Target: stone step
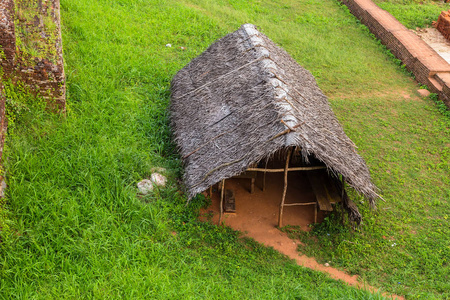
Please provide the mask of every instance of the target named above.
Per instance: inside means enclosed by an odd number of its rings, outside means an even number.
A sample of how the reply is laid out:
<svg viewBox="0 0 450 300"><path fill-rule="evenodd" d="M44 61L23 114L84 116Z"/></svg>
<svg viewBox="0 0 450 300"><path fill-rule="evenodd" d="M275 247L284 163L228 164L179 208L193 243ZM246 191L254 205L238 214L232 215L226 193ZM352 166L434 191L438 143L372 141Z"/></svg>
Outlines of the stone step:
<svg viewBox="0 0 450 300"><path fill-rule="evenodd" d="M446 73L439 72L441 73L437 73L434 75L434 79L436 79L440 85L444 86L445 85L450 86L450 72L444 72Z"/></svg>
<svg viewBox="0 0 450 300"><path fill-rule="evenodd" d="M433 76L434 77L429 77L428 80L433 86L428 87L434 92L442 92L443 88L443 85Z"/></svg>

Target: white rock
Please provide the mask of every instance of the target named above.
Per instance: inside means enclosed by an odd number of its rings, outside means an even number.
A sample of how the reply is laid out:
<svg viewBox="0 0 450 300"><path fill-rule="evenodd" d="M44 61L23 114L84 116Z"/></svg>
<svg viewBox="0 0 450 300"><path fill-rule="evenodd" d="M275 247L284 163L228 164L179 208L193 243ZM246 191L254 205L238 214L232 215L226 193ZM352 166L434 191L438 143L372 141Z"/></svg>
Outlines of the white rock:
<svg viewBox="0 0 450 300"><path fill-rule="evenodd" d="M154 188L153 182L151 180L145 179L141 181L137 184L137 186L141 194L147 194L153 190Z"/></svg>
<svg viewBox="0 0 450 300"><path fill-rule="evenodd" d="M158 173L153 173L150 178L151 182L158 186L165 186L167 181L167 178L164 176Z"/></svg>
<svg viewBox="0 0 450 300"><path fill-rule="evenodd" d="M172 45L170 44L166 44L166 47L172 47Z"/></svg>
<svg viewBox="0 0 450 300"><path fill-rule="evenodd" d="M325 263L324 265L325 267L329 267L331 265L329 263Z"/></svg>
<svg viewBox="0 0 450 300"><path fill-rule="evenodd" d="M1 180L0 187L0 198L3 198L5 195L5 191L7 187L5 180Z"/></svg>

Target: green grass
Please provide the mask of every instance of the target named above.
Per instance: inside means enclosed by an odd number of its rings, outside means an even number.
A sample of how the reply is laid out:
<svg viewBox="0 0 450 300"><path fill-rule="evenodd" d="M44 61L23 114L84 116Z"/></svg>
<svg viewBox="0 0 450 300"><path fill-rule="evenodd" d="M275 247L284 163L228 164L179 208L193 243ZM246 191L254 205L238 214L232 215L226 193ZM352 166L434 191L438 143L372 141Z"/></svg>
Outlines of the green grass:
<svg viewBox="0 0 450 300"><path fill-rule="evenodd" d="M450 9L450 5L446 4L441 1L425 0L373 0L373 2L396 17L402 24L411 29L427 27L431 27L433 21L437 21L438 17L442 11L446 11Z"/></svg>
<svg viewBox="0 0 450 300"><path fill-rule="evenodd" d="M450 181L449 159L450 123L432 100L419 98L415 93L416 85L396 64L348 11L334 0L220 1L198 0L166 1L125 0L117 1L62 0L63 34L69 104L66 118L24 110L7 142L5 165L8 172L8 185L5 227L1 229L0 268L0 298L121 298L332 299L378 299L382 297L353 289L322 274L302 268L274 251L242 238L232 230L196 221L198 208L206 203L200 196L187 207L178 182L181 165L171 140L168 124L169 84L174 74L215 40L246 22L252 22L314 74L349 136L356 144L371 169L374 181L387 201L374 212L352 195L364 214L364 223L356 232L340 225L331 217L309 235L299 235L308 244L301 251L360 275L372 285L411 298L448 298L449 216ZM170 186L145 197L138 197L135 184L158 166L166 168Z"/></svg>
<svg viewBox="0 0 450 300"><path fill-rule="evenodd" d="M353 289L322 274L303 269L274 251L242 239L231 230L196 221L197 208L204 202L200 199L185 208L185 197L179 194L177 181L180 171L180 163L170 139L166 110L169 100L169 82L176 71L227 31L210 18L176 3L139 1L110 2L106 1L63 1L64 39L69 106L65 120L55 116L36 117L35 111L22 109L13 133L8 138L6 166L8 170L8 209L11 226L2 230L0 281L0 295L4 298L161 298L196 298L351 299L382 298ZM148 175L153 166L166 167L171 186L148 197L138 198L135 183ZM27 103L28 99L16 98L16 102ZM166 43L173 43L173 48L165 48ZM179 46L187 47L185 52Z"/></svg>

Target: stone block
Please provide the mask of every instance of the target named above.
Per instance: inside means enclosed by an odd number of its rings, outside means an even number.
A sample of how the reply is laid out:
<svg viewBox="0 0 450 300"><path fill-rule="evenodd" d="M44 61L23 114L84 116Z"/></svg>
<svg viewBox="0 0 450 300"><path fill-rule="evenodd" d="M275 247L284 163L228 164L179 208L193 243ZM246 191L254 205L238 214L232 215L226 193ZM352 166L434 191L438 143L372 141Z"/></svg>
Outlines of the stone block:
<svg viewBox="0 0 450 300"><path fill-rule="evenodd" d="M442 11L436 23L434 23L434 26L438 29L436 30L440 31L445 38L450 41L450 10L448 11Z"/></svg>

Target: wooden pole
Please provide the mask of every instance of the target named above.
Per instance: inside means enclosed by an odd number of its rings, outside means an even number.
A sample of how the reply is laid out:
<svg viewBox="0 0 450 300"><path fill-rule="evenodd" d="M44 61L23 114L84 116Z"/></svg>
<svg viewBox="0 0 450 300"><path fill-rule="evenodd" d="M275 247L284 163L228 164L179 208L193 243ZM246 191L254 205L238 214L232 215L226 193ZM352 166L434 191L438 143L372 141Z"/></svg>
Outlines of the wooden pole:
<svg viewBox="0 0 450 300"><path fill-rule="evenodd" d="M255 178L251 178L251 186L250 193L253 194L255 189Z"/></svg>
<svg viewBox="0 0 450 300"><path fill-rule="evenodd" d="M281 201L279 210L278 227L281 228L282 226L283 209L286 195L287 189L288 179L287 181L289 163L292 151L292 148L289 148L286 159L286 163L284 171L284 186L283 193Z"/></svg>
<svg viewBox="0 0 450 300"><path fill-rule="evenodd" d="M314 217L314 222L316 225L317 221L317 210L318 212L317 205L317 201L314 207L314 212L315 210Z"/></svg>
<svg viewBox="0 0 450 300"><path fill-rule="evenodd" d="M223 214L223 203L224 197L225 183L225 179L223 179L221 183L221 187L222 187L221 191L220 206L220 212L219 221L219 225L221 225Z"/></svg>
<svg viewBox="0 0 450 300"><path fill-rule="evenodd" d="M263 192L265 191L266 187L266 171L264 171L263 180ZM267 170L268 160L268 158L266 158L265 166L264 170Z"/></svg>
<svg viewBox="0 0 450 300"><path fill-rule="evenodd" d="M309 202L305 203L294 203L284 204L284 207L293 206L302 206L311 205L315 205L318 203L316 202Z"/></svg>
<svg viewBox="0 0 450 300"><path fill-rule="evenodd" d="M288 171L307 171L324 169L328 168L325 166L313 166L311 167L298 167L288 168ZM262 172L267 173L265 172L274 173L280 173L285 171L285 169L277 169L257 168L249 168L245 171L251 171Z"/></svg>

